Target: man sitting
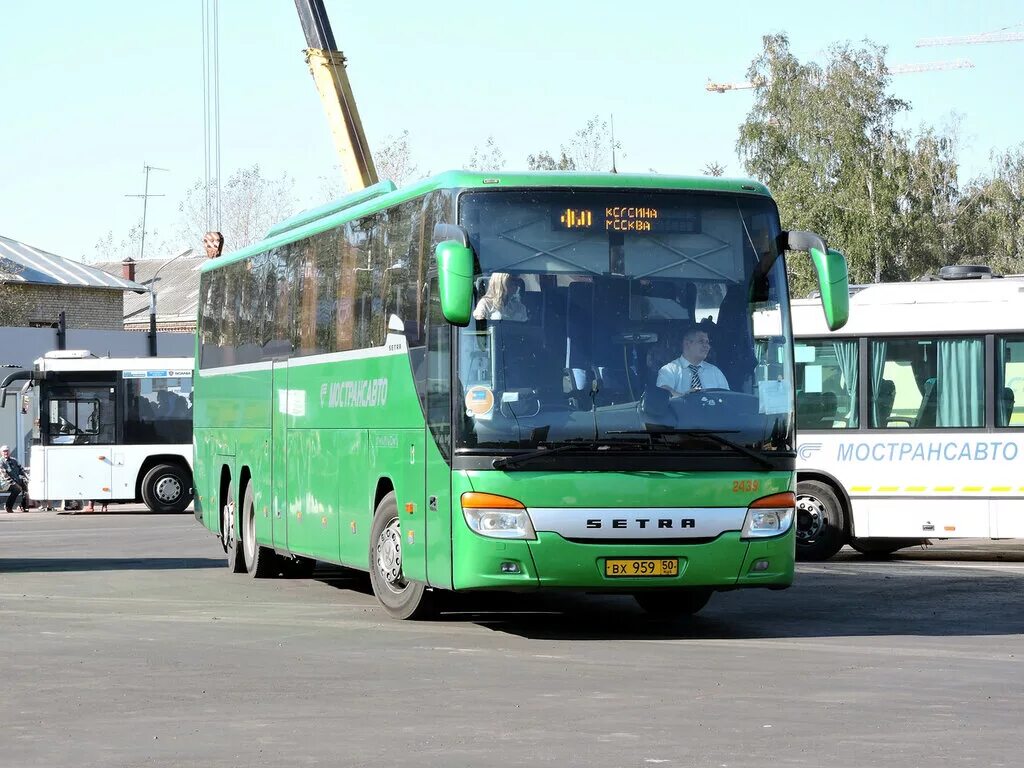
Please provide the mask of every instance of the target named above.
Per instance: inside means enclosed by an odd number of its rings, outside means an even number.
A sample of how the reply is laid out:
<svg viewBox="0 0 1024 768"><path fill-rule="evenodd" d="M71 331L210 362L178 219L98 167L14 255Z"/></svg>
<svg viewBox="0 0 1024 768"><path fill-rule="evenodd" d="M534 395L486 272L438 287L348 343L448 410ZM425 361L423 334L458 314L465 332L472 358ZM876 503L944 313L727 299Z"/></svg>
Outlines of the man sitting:
<svg viewBox="0 0 1024 768"><path fill-rule="evenodd" d="M710 340L707 332L697 327L691 327L684 334L682 344L682 356L661 367L657 379L657 386L668 391L671 396L681 396L689 392L705 389L730 389L728 381L720 369L705 361L710 349Z"/></svg>

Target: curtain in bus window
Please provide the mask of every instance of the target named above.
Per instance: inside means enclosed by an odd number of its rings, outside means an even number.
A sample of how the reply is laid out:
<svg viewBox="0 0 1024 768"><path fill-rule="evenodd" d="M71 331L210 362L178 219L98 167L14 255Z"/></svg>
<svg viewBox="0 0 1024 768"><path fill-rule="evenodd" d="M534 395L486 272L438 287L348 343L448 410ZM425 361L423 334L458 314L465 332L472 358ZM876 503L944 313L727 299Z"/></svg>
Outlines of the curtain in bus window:
<svg viewBox="0 0 1024 768"><path fill-rule="evenodd" d="M834 351L841 371L849 401L845 416L847 426L851 428L858 427L857 395L858 381L858 350L856 342L846 341L838 341L833 343Z"/></svg>
<svg viewBox="0 0 1024 768"><path fill-rule="evenodd" d="M979 427L984 425L984 391L983 348L981 339L947 339L938 341L937 380L937 412L936 427Z"/></svg>
<svg viewBox="0 0 1024 768"><path fill-rule="evenodd" d="M872 375L872 427L887 427L887 414L883 414L883 410L880 406L878 395L884 374L888 342L880 341L874 341L872 345L871 371Z"/></svg>

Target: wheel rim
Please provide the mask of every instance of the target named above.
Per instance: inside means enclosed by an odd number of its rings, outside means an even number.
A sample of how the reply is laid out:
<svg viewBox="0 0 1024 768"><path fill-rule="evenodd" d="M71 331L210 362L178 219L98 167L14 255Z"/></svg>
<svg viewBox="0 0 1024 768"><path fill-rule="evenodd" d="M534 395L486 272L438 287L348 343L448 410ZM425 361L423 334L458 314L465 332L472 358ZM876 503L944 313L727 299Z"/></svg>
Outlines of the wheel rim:
<svg viewBox="0 0 1024 768"><path fill-rule="evenodd" d="M398 518L396 517L389 521L378 537L375 547L375 557L377 571L384 583L391 592L398 594L404 591L408 585L402 575L401 536Z"/></svg>
<svg viewBox="0 0 1024 768"><path fill-rule="evenodd" d="M154 487L154 493L157 499L162 503L167 504L171 504L175 502L180 498L182 491L182 485L178 478L171 475L166 475L159 478Z"/></svg>
<svg viewBox="0 0 1024 768"><path fill-rule="evenodd" d="M813 540L821 534L826 525L827 516L825 504L816 497L809 495L799 495L796 501L797 524L796 537L798 542L805 543Z"/></svg>
<svg viewBox="0 0 1024 768"><path fill-rule="evenodd" d="M234 544L234 526L233 503L229 503L222 506L222 539L225 550L227 550Z"/></svg>

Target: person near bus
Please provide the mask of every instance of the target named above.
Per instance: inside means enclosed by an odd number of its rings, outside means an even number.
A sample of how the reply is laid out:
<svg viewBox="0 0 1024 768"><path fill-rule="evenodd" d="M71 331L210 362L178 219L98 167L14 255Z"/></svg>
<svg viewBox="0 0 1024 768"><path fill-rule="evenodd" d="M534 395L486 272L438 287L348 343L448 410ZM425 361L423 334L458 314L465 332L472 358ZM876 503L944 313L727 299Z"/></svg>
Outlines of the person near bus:
<svg viewBox="0 0 1024 768"><path fill-rule="evenodd" d="M218 231L208 231L203 238L203 244L208 258L219 258L222 254L224 243L224 237L222 233Z"/></svg>
<svg viewBox="0 0 1024 768"><path fill-rule="evenodd" d="M661 367L658 373L657 386L668 391L671 396L681 396L693 391L708 389L730 389L728 380L719 368L706 361L710 348L710 339L706 330L694 325L686 331L683 336L681 356Z"/></svg>
<svg viewBox="0 0 1024 768"><path fill-rule="evenodd" d="M11 456L9 446L3 445L0 449L0 490L8 492L6 503L6 513L13 513L15 504L20 500L21 512L26 511L28 479L23 468L18 461Z"/></svg>
<svg viewBox="0 0 1024 768"><path fill-rule="evenodd" d="M523 281L519 278L515 278L504 272L494 272L489 279L485 295L479 300L473 313L474 318L478 320L508 320L516 322L527 322L527 311L521 300L520 295L524 285Z"/></svg>

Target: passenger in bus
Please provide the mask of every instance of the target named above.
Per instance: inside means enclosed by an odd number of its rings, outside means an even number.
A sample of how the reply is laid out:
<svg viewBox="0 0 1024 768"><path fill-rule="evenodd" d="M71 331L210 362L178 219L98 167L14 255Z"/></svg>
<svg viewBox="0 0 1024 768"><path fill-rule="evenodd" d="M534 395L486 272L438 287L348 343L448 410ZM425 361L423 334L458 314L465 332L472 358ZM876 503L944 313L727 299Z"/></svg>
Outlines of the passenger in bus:
<svg viewBox="0 0 1024 768"><path fill-rule="evenodd" d="M474 318L478 320L508 320L516 322L527 322L527 313L520 297L524 284L521 279L511 277L508 273L496 272L489 278L485 294L479 301L473 313Z"/></svg>
<svg viewBox="0 0 1024 768"><path fill-rule="evenodd" d="M671 396L681 396L689 392L707 389L730 389L728 381L720 369L706 361L710 348L709 333L698 327L691 327L683 335L681 356L663 366L658 373L657 386L668 391Z"/></svg>

